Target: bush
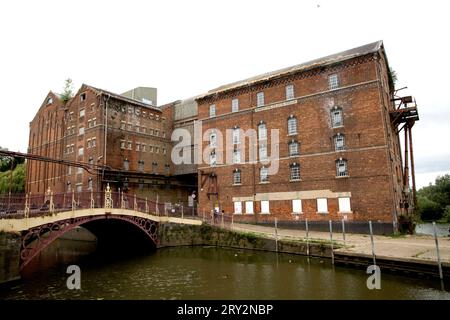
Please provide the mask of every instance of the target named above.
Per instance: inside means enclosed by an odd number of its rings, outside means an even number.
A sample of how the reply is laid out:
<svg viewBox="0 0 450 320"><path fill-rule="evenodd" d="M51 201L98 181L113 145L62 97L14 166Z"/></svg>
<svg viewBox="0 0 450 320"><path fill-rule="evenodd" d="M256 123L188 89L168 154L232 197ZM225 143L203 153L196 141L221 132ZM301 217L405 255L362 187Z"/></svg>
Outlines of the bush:
<svg viewBox="0 0 450 320"><path fill-rule="evenodd" d="M439 204L427 198L428 197L419 196L417 200L418 202L418 212L420 215L420 217L423 221L438 220L442 218L442 209L439 205Z"/></svg>
<svg viewBox="0 0 450 320"><path fill-rule="evenodd" d="M442 216L442 221L443 219L445 223L446 222L450 223L450 205L447 205L445 208L444 212Z"/></svg>

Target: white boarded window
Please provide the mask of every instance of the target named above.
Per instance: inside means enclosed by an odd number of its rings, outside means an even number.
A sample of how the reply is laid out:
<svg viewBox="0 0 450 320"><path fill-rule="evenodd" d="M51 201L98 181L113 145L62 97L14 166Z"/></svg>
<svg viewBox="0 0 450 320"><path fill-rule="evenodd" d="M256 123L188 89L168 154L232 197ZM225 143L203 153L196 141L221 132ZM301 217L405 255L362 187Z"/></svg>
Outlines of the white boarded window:
<svg viewBox="0 0 450 320"><path fill-rule="evenodd" d="M286 100L289 100L294 98L294 86L292 85L287 85L286 88Z"/></svg>
<svg viewBox="0 0 450 320"><path fill-rule="evenodd" d="M245 209L247 214L252 214L254 213L253 208L253 201L246 201L245 204Z"/></svg>
<svg viewBox="0 0 450 320"><path fill-rule="evenodd" d="M320 213L328 213L328 209L327 198L317 198L317 212Z"/></svg>
<svg viewBox="0 0 450 320"><path fill-rule="evenodd" d="M239 101L236 97L235 99L232 99L232 112L237 112L239 109Z"/></svg>
<svg viewBox="0 0 450 320"><path fill-rule="evenodd" d="M242 214L242 202L234 202L234 213L237 214Z"/></svg>
<svg viewBox="0 0 450 320"><path fill-rule="evenodd" d="M210 105L209 111L210 115L210 117L215 117L216 115L216 106L214 105Z"/></svg>
<svg viewBox="0 0 450 320"><path fill-rule="evenodd" d="M329 89L335 89L339 87L339 82L338 75L337 74L333 74L328 77L329 82Z"/></svg>
<svg viewBox="0 0 450 320"><path fill-rule="evenodd" d="M302 213L302 200L298 199L294 199L293 201L292 199L292 212L296 214L298 214Z"/></svg>
<svg viewBox="0 0 450 320"><path fill-rule="evenodd" d="M350 199L350 197L340 197L339 199L338 197L339 207L339 212L351 212Z"/></svg>
<svg viewBox="0 0 450 320"><path fill-rule="evenodd" d="M265 200L264 200L262 201L261 202L261 212L262 214L266 214L270 213L270 208L269 201Z"/></svg>
<svg viewBox="0 0 450 320"><path fill-rule="evenodd" d="M261 92L257 93L257 107L259 107L264 105L264 92Z"/></svg>

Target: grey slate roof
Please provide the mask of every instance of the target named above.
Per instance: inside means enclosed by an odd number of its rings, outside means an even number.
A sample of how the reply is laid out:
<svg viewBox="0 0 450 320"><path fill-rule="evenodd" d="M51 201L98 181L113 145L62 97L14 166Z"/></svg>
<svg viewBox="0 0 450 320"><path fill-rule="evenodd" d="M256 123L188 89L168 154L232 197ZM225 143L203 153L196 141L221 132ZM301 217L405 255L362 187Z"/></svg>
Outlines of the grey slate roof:
<svg viewBox="0 0 450 320"><path fill-rule="evenodd" d="M383 46L383 41L378 41L371 43L362 46L313 60L300 64L274 71L259 75L243 80L224 85L217 88L213 89L202 95L198 96L199 99L221 92L226 91L253 84L259 82L269 80L273 78L292 73L311 69L315 67L324 66L353 58L371 53L374 53L380 50Z"/></svg>

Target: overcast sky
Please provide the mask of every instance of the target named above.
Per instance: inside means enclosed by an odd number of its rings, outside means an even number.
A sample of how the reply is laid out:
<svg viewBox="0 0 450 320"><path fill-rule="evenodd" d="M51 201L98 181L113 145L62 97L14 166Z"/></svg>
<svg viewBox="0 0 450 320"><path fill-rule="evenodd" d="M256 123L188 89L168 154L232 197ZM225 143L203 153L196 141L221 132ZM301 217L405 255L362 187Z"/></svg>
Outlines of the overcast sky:
<svg viewBox="0 0 450 320"><path fill-rule="evenodd" d="M227 83L296 64L379 40L383 40L391 67L398 73L398 87L409 86L401 93L415 95L419 108L420 118L413 130L418 187L429 184L439 174L450 173L450 97L446 96L449 84L449 59L450 45L448 40L450 1L285 1L281 0L271 1L146 1L142 0L102 1L89 0L65 1L0 1L0 87L1 93L0 146L13 150L25 152L28 144L28 126L49 90L61 93L65 78L72 77L76 90L84 83L119 93L137 86L158 87L158 104L190 97Z"/></svg>

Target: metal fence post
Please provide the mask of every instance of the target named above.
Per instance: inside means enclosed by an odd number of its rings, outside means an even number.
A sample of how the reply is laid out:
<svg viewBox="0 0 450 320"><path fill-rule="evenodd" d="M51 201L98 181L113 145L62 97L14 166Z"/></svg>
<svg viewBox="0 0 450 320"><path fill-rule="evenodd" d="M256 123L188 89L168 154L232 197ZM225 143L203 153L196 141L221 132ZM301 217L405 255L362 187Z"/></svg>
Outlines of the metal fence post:
<svg viewBox="0 0 450 320"><path fill-rule="evenodd" d="M184 207L185 206L181 205L181 212L182 216L181 214L182 220L184 217Z"/></svg>
<svg viewBox="0 0 450 320"><path fill-rule="evenodd" d="M332 222L333 221L329 220L329 226L330 236L331 252L332 263L334 266L334 251L333 246L332 229Z"/></svg>
<svg viewBox="0 0 450 320"><path fill-rule="evenodd" d="M372 221L369 221L369 227L371 242L372 253L373 259L373 265L376 266L375 247L374 249L374 245L373 232L372 225Z"/></svg>
<svg viewBox="0 0 450 320"><path fill-rule="evenodd" d="M437 236L436 223L433 221L434 236L435 240L437 256L438 267L439 269L439 276L442 281L443 279L443 275L441 262L440 255L438 240Z"/></svg>
<svg viewBox="0 0 450 320"><path fill-rule="evenodd" d="M306 217L305 221L306 231L306 241L307 249L306 247L307 256L309 256L309 233L308 220Z"/></svg>
<svg viewBox="0 0 450 320"><path fill-rule="evenodd" d="M276 217L274 221L275 225L275 237L276 251L278 254L278 236L277 223L277 219Z"/></svg>
<svg viewBox="0 0 450 320"><path fill-rule="evenodd" d="M343 218L342 221L342 231L343 237L344 247L346 243L345 232L345 222Z"/></svg>

